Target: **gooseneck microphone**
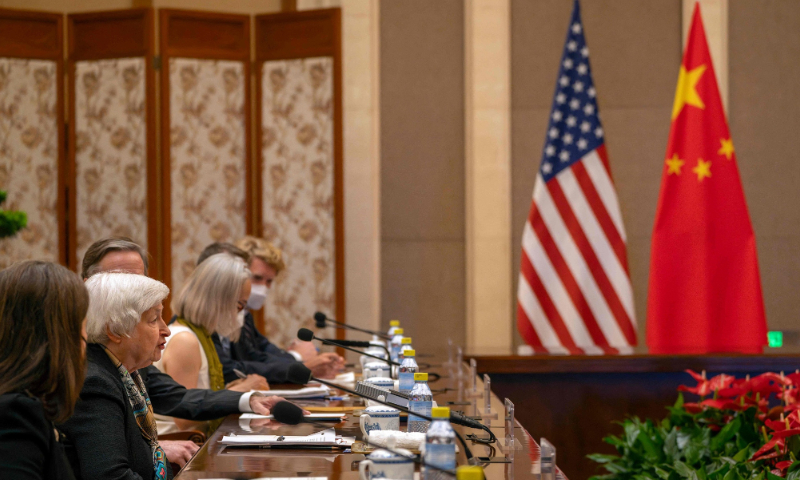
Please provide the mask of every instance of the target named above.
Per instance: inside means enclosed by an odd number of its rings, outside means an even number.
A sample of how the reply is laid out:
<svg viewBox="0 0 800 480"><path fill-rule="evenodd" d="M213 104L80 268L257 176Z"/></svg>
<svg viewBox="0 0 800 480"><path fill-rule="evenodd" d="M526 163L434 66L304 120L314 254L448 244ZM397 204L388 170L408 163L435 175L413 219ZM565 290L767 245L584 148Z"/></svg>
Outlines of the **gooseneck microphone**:
<svg viewBox="0 0 800 480"><path fill-rule="evenodd" d="M282 401L273 406L271 413L276 421L288 425L297 425L301 423L309 424L325 428L330 428L329 426L306 419L301 408L287 401ZM437 471L441 471L451 476L455 476L455 471L441 468L431 464L428 464L416 455L412 454L410 456L406 453L373 443L368 440L367 435L362 441L367 445L386 450L398 456L409 459L421 465L432 468Z"/></svg>
<svg viewBox="0 0 800 480"><path fill-rule="evenodd" d="M341 322L329 317L325 314L319 311L314 314L315 324L316 328L323 328L326 326L326 322L330 322L335 325L344 328L355 330L360 332L378 336L379 337L388 340L392 338L387 334L358 327Z"/></svg>
<svg viewBox="0 0 800 480"><path fill-rule="evenodd" d="M298 332L297 336L300 340L309 342L313 340L319 341L325 344L341 348L384 362L390 365L399 366L400 364L389 359L385 359L347 346L343 344L333 341L316 337L311 330L302 327Z"/></svg>
<svg viewBox="0 0 800 480"><path fill-rule="evenodd" d="M432 417L415 412L399 405L389 403L378 399L368 398L355 391L329 381L312 376L312 371L299 362L293 364L288 368L287 375L287 381L296 384L305 385L312 381L318 382L343 391L349 394L362 398L366 398L375 402L398 410L407 414L416 416L428 421L433 421ZM474 420L459 415L455 416L451 411L450 422L471 428L482 430L487 430L487 427ZM454 432L465 450L465 454L469 460L473 460L473 455L465 441L458 432Z"/></svg>

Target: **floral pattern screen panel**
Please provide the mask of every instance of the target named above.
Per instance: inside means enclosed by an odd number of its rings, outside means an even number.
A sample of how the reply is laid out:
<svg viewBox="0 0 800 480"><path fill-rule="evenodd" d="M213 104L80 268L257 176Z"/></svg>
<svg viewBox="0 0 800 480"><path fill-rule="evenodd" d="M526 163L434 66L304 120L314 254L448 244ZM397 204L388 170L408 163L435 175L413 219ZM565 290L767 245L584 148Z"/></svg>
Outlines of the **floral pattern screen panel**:
<svg viewBox="0 0 800 480"><path fill-rule="evenodd" d="M27 226L13 237L0 240L0 268L4 268L17 261L32 259L59 262L59 227L57 207L58 189L58 128L62 124L57 113L57 65L55 61L47 60L0 58L0 190L7 191L8 197L0 209L24 211L28 219Z"/></svg>
<svg viewBox="0 0 800 480"><path fill-rule="evenodd" d="M86 250L93 242L112 235L128 236L147 250L147 144L145 69L145 58L122 58L75 62L75 122L76 126L75 153L76 177L77 261L81 262Z"/></svg>
<svg viewBox="0 0 800 480"><path fill-rule="evenodd" d="M170 100L170 125L171 269L172 291L177 293L194 267L198 256L207 245L214 242L234 242L246 234L246 124L244 116L246 79L243 62L201 59L169 58Z"/></svg>
<svg viewBox="0 0 800 480"><path fill-rule="evenodd" d="M273 284L265 306L266 335L279 345L287 345L296 335L298 328L311 326L315 311L336 312L335 249L333 61L330 57L266 61L261 65L262 119L261 131L263 236L283 251L286 267Z"/></svg>

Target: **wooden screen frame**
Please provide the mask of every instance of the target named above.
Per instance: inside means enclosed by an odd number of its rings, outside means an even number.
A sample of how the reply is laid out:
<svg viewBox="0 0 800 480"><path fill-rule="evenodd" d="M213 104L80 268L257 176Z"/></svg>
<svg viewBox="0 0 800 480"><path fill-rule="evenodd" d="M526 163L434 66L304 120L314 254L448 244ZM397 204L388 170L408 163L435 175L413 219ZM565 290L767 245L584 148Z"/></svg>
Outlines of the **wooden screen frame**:
<svg viewBox="0 0 800 480"><path fill-rule="evenodd" d="M161 102L162 215L163 233L162 253L165 260L162 264L162 281L172 288L171 171L169 62L172 57L218 60L233 60L243 62L245 90L244 105L245 137L245 176L248 180L252 174L252 147L251 90L250 78L251 64L250 16L190 10L170 9L159 9L160 53L162 61L160 84ZM253 233L252 210L252 183L246 180L245 203L245 226L247 235ZM191 22L195 29L192 35L180 35L173 39L170 34L175 21ZM219 28L227 24L228 28L241 29L241 37L237 38ZM165 304L165 318L168 309Z"/></svg>
<svg viewBox="0 0 800 480"><path fill-rule="evenodd" d="M65 156L64 101L64 75L63 14L0 8L0 57L26 59L50 60L56 62L56 102L57 140L58 144L56 161L57 165L57 198L56 202L58 233L58 262L69 267L67 223L67 190Z"/></svg>
<svg viewBox="0 0 800 480"><path fill-rule="evenodd" d="M256 97L256 148L253 185L255 194L253 201L257 235L262 235L263 222L262 201L262 166L263 162L261 137L262 116L261 111L262 95L260 68L264 61L298 59L324 56L333 58L333 91L334 109L333 113L334 197L334 208L336 319L346 323L345 294L343 174L343 104L341 12L340 8L255 15ZM336 338L343 339L345 334L343 329L336 329ZM263 316L260 326L263 332Z"/></svg>
<svg viewBox="0 0 800 480"><path fill-rule="evenodd" d="M158 255L159 223L157 218L159 201L156 135L156 102L154 61L155 49L154 14L152 8L138 8L125 10L105 11L67 15L68 43L69 116L68 123L69 131L67 173L69 196L69 261L72 268L79 272L80 264L77 255L77 185L76 156L75 63L79 61L139 57L145 57L146 175L147 201L147 236L149 253L155 260L155 269L147 273L154 278L161 278L162 257ZM119 41L109 40L118 34Z"/></svg>

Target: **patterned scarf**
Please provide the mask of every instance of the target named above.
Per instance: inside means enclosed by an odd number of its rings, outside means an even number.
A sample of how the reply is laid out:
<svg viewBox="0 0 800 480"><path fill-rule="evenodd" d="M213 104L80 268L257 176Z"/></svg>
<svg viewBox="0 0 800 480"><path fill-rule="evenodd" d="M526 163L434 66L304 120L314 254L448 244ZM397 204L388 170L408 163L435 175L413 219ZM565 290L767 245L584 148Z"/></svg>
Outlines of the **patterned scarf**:
<svg viewBox="0 0 800 480"><path fill-rule="evenodd" d="M224 389L225 385L222 365L213 342L212 337L204 327L196 325L178 316L176 322L185 326L195 333L207 359L210 384L210 389L214 391L219 391ZM219 426L223 419L210 420L208 434L213 433Z"/></svg>
<svg viewBox="0 0 800 480"><path fill-rule="evenodd" d="M155 475L155 480L163 480L167 479L166 457L165 453L158 443L157 432L157 426L150 400L143 382L138 372L129 373L119 360L104 346L104 351L117 369L127 392L127 396L131 406L141 434L148 443L152 450Z"/></svg>

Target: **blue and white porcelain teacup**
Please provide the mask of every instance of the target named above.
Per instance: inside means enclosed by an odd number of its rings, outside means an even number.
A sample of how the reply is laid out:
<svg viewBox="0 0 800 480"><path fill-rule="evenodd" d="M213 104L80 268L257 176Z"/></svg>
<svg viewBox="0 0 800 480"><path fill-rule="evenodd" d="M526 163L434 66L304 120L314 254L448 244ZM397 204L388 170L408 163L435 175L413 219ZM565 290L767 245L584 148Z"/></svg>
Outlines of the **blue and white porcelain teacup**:
<svg viewBox="0 0 800 480"><path fill-rule="evenodd" d="M378 449L367 456L367 459L360 462L359 467L359 474L360 480L377 480L382 479L405 480L413 480L414 476L414 464L411 458L406 458L383 449ZM413 458L413 454L407 450L399 449L394 449L398 452Z"/></svg>
<svg viewBox="0 0 800 480"><path fill-rule="evenodd" d="M378 430L387 430L400 431L399 410L386 406L370 406L363 411L360 417L359 422L361 430L364 436L368 436L371 431Z"/></svg>
<svg viewBox="0 0 800 480"><path fill-rule="evenodd" d="M365 364L363 371L363 378L367 379L375 377L380 377L391 378L391 368L387 363L379 361L374 361Z"/></svg>

